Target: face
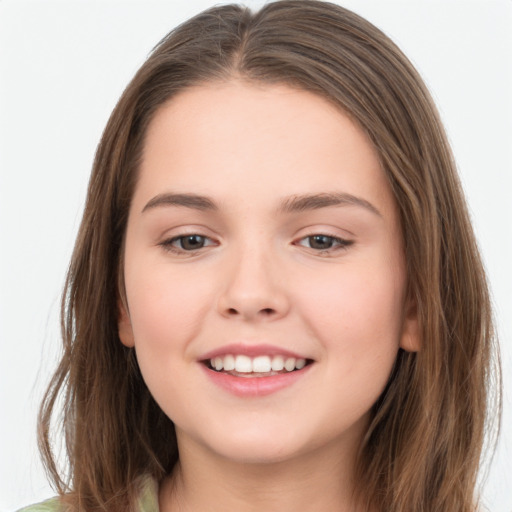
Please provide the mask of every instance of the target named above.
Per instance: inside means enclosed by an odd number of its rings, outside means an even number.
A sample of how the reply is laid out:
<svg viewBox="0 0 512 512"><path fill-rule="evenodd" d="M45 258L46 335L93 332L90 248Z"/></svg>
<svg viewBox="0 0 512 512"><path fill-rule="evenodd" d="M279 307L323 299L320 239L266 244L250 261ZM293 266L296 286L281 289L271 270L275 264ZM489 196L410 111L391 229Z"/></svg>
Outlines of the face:
<svg viewBox="0 0 512 512"><path fill-rule="evenodd" d="M367 424L370 409L384 389L400 346L408 350L416 350L416 321L403 295L406 281L397 208L377 156L367 137L350 119L317 95L283 86L248 85L236 81L189 88L160 108L149 126L139 178L131 205L126 235L124 267L127 307L122 309L118 330L123 344L134 346L144 379L157 402L175 424L180 448L194 445L224 458L246 462L264 462L291 459L326 447L342 450L361 436Z"/></svg>

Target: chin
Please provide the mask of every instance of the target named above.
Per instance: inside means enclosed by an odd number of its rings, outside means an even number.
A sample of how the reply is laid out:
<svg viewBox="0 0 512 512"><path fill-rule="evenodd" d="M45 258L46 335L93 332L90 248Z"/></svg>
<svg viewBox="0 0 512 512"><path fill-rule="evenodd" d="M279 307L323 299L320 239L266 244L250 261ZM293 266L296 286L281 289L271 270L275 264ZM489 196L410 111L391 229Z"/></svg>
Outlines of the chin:
<svg viewBox="0 0 512 512"><path fill-rule="evenodd" d="M291 458L306 450L305 444L291 437L289 430L281 431L259 425L249 429L247 427L235 429L227 429L222 432L211 432L207 439L202 439L201 444L219 457L241 464L270 464L282 462Z"/></svg>

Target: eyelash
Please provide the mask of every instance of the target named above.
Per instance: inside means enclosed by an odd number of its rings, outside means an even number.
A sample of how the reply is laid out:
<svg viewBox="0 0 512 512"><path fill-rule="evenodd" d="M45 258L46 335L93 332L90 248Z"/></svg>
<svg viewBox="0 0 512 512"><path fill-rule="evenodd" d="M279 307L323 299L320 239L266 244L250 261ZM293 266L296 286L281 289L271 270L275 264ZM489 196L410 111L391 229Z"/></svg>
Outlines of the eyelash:
<svg viewBox="0 0 512 512"><path fill-rule="evenodd" d="M306 240L310 241L315 238L323 238L328 240L331 242L331 246L327 248L323 249L316 249L312 247L307 247L312 250L316 253L320 255L328 255L333 252L337 252L341 250L345 250L355 242L351 240L342 239L342 238L327 234L323 233L315 233L301 238L297 243L299 245L305 247L301 242ZM333 247L334 243L337 245Z"/></svg>
<svg viewBox="0 0 512 512"><path fill-rule="evenodd" d="M209 237L195 233L186 234L180 235L164 241L159 244L161 246L167 251L177 254L188 254L192 255L196 253L205 247L216 245ZM183 241L188 238L188 239L195 238L199 238L206 242L208 240L213 242L213 243L202 246L196 249L190 249L188 250L182 247L176 247L174 244L181 241L180 245L182 245Z"/></svg>
<svg viewBox="0 0 512 512"><path fill-rule="evenodd" d="M180 235L164 241L159 244L166 251L182 255L186 254L190 255L194 255L199 252L203 248L216 245L216 243L209 237L195 233ZM308 248L319 255L327 255L341 250L345 250L354 243L353 241L322 233L315 233L301 238L293 244ZM327 248L321 249L306 246L301 243L306 240L310 241L315 238L323 238L330 242L331 246ZM183 241L187 239L196 238L202 239L203 243L207 241L213 242L202 246L196 249L185 249L183 246ZM174 245L178 242L182 247L177 247Z"/></svg>

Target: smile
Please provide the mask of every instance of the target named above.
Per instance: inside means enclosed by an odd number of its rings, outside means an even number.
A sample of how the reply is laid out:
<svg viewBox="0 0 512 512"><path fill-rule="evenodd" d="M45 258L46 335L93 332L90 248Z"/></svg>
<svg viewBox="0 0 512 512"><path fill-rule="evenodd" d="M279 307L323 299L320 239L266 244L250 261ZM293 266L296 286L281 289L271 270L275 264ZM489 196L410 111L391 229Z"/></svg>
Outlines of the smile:
<svg viewBox="0 0 512 512"><path fill-rule="evenodd" d="M246 355L240 355L227 354L227 355L215 357L206 362L209 368L219 372L223 372L240 377L264 377L288 373L304 368L308 362L306 359L286 356L282 355L260 355L255 357L251 357Z"/></svg>
<svg viewBox="0 0 512 512"><path fill-rule="evenodd" d="M278 347L267 345L249 346L241 344L235 344L212 351L200 358L201 365L210 381L224 390L239 397L254 398L269 395L294 385L297 381L302 380L313 366L314 360L293 353Z"/></svg>

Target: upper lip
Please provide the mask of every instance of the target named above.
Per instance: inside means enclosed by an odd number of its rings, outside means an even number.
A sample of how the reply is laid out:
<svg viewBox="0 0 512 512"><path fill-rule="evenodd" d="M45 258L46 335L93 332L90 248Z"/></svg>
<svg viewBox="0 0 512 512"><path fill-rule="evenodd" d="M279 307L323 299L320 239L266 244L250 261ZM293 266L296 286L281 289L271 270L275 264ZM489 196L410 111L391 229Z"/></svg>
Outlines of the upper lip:
<svg viewBox="0 0 512 512"><path fill-rule="evenodd" d="M277 346L265 344L251 345L240 343L235 343L233 344L225 345L219 348L210 351L202 355L199 359L201 361L212 359L216 357L222 357L230 354L233 355L245 355L249 357L254 357L266 355L271 356L275 356L279 355L292 358L301 359L308 359L306 356L298 354L294 352Z"/></svg>

